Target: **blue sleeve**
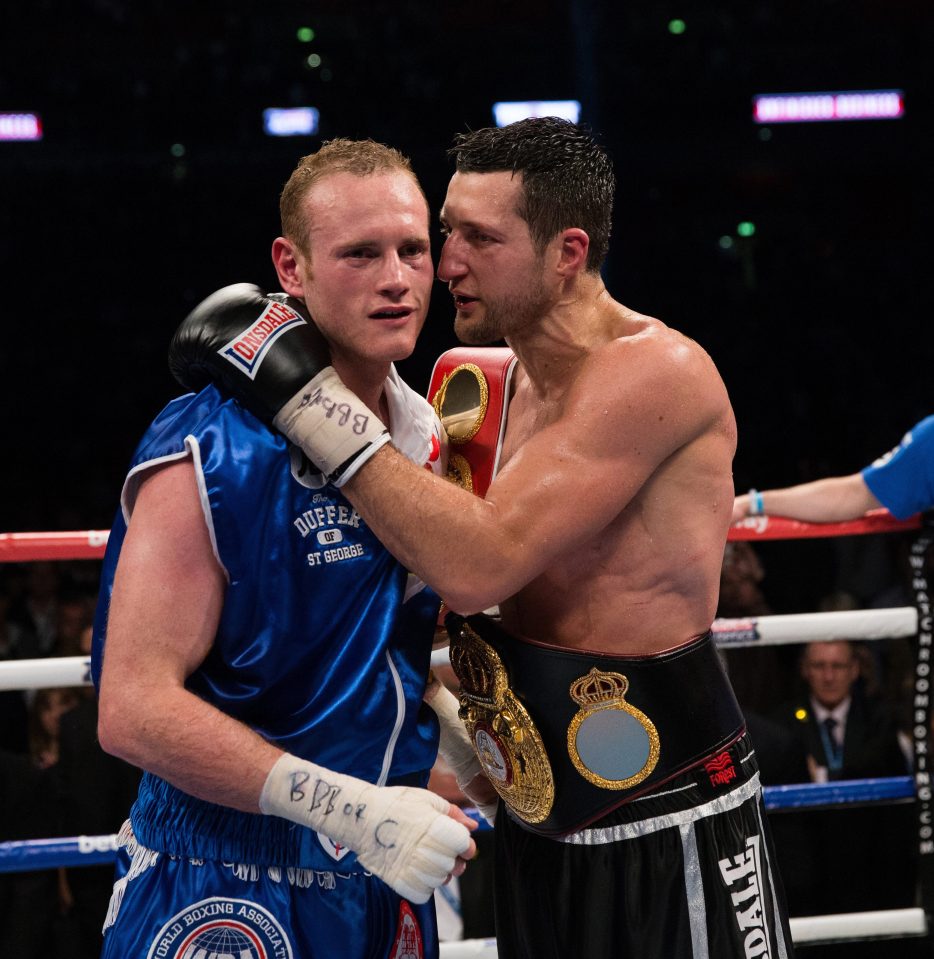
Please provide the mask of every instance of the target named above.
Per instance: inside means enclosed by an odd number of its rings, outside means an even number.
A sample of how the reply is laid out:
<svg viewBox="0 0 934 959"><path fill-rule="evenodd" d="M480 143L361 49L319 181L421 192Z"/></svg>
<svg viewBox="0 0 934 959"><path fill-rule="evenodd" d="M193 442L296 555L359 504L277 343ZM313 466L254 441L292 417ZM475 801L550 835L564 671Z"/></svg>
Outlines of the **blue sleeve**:
<svg viewBox="0 0 934 959"><path fill-rule="evenodd" d="M934 508L934 416L929 416L910 429L897 447L864 469L861 474L871 492L897 519L905 519L919 512Z"/></svg>

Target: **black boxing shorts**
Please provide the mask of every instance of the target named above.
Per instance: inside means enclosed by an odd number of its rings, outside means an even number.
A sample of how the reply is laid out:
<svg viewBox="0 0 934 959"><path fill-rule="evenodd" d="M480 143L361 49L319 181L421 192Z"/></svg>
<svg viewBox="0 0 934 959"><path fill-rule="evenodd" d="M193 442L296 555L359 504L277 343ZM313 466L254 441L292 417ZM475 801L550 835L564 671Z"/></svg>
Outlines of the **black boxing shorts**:
<svg viewBox="0 0 934 959"><path fill-rule="evenodd" d="M518 823L501 802L495 825L495 901L497 948L500 959L721 959L790 959L793 950L782 888L763 811L757 764L746 735L719 756L715 767L700 766L623 805L587 828L558 839L537 835ZM728 786L722 783L724 770L730 773Z"/></svg>

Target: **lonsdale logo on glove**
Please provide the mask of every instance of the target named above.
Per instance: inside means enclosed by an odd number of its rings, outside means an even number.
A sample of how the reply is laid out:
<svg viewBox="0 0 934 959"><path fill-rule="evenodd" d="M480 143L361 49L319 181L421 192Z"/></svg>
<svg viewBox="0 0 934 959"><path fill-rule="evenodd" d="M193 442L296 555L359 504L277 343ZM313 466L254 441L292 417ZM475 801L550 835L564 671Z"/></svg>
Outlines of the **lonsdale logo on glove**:
<svg viewBox="0 0 934 959"><path fill-rule="evenodd" d="M348 481L363 464L391 438L377 415L342 382L331 363L329 344L298 302L280 294L267 295L252 284L235 284L215 292L194 309L175 332L169 354L170 369L183 385L196 391L213 381L265 423L284 433L336 487Z"/></svg>
<svg viewBox="0 0 934 959"><path fill-rule="evenodd" d="M250 379L254 379L261 363L269 348L279 336L292 327L306 322L299 314L283 303L272 301L253 324L238 334L218 350L219 354L242 370Z"/></svg>

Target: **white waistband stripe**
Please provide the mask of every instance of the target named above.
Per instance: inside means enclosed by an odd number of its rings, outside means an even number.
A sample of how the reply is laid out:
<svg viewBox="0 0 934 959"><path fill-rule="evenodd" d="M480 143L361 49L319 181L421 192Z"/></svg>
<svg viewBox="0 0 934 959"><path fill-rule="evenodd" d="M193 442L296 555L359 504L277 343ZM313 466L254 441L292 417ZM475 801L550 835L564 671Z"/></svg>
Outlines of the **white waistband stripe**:
<svg viewBox="0 0 934 959"><path fill-rule="evenodd" d="M627 840L651 834L664 829L679 827L740 806L759 791L760 785L759 774L755 773L747 782L728 793L701 805L677 812L632 823L624 823L607 827L585 829L562 838L558 841L580 845L600 845Z"/></svg>

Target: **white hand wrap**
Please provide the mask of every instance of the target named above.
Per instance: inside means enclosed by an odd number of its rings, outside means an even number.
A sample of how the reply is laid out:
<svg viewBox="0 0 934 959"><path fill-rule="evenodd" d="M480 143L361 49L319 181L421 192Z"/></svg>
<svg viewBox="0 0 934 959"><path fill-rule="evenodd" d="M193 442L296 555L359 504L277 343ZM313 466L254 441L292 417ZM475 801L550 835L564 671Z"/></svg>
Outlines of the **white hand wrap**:
<svg viewBox="0 0 934 959"><path fill-rule="evenodd" d="M383 880L400 895L414 903L427 903L435 888L443 884L454 868L456 857L467 851L471 841L468 828L446 815L450 803L434 793L413 787L379 787L353 777L335 772L285 753L270 770L258 804L262 813L279 816L309 827L354 851L362 867Z"/></svg>
<svg viewBox="0 0 934 959"><path fill-rule="evenodd" d="M312 462L338 487L346 483L367 460L391 438L379 418L351 391L346 387L333 367L327 366L313 378L280 409L273 422L274 427L303 450Z"/></svg>
<svg viewBox="0 0 934 959"><path fill-rule="evenodd" d="M426 688L425 701L438 716L440 727L439 753L451 769L460 788L463 792L477 776L485 773L464 725L458 714L458 700L437 678L433 678ZM493 825L497 808L497 803L479 802L468 795L487 821Z"/></svg>

